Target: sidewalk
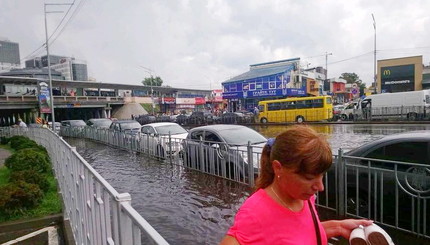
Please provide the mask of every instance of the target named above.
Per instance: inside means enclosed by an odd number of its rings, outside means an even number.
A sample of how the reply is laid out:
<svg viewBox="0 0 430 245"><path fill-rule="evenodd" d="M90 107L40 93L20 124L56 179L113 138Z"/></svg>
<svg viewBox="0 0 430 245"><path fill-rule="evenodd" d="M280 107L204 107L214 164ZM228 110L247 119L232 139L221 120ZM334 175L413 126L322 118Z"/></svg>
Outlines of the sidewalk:
<svg viewBox="0 0 430 245"><path fill-rule="evenodd" d="M4 149L0 148L0 166L1 168L4 164L5 159L9 157L12 154L9 151Z"/></svg>

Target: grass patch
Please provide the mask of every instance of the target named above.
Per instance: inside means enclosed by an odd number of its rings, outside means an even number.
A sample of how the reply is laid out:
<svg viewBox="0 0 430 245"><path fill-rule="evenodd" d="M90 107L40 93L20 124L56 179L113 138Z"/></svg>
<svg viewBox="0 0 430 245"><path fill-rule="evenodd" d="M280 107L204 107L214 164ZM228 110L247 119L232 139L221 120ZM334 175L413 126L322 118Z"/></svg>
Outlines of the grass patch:
<svg viewBox="0 0 430 245"><path fill-rule="evenodd" d="M150 115L152 112L152 104L148 103L141 103L141 105ZM154 114L156 114L160 112L160 108L159 104L156 104L154 110Z"/></svg>
<svg viewBox="0 0 430 245"><path fill-rule="evenodd" d="M0 222L12 221L22 219L36 218L46 216L48 215L61 213L62 209L62 204L61 199L58 193L56 180L53 176L49 176L48 180L50 184L50 187L47 193L45 193L44 197L41 203L36 207L32 209L24 210L21 212L11 215L5 215L0 210ZM10 170L5 167L0 167L0 187L8 183L8 179L10 174Z"/></svg>
<svg viewBox="0 0 430 245"><path fill-rule="evenodd" d="M11 172L7 167L3 166L4 167L0 167L0 189L1 187L2 186L3 186L8 183L9 177Z"/></svg>

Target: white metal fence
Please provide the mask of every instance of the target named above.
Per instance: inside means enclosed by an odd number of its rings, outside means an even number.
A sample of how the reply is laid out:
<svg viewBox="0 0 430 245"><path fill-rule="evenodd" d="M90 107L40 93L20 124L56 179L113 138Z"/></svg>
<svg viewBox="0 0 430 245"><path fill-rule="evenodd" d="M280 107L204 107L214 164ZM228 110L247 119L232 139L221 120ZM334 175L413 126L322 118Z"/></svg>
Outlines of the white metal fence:
<svg viewBox="0 0 430 245"><path fill-rule="evenodd" d="M164 238L131 206L131 196L127 193L119 193L101 176L77 153L75 147L72 147L60 137L50 130L39 128L30 128L26 129L16 128L0 128L0 136L8 137L16 135L24 135L34 140L48 150L64 202L64 215L66 219L70 219L74 237L76 244L152 244L168 244Z"/></svg>
<svg viewBox="0 0 430 245"><path fill-rule="evenodd" d="M318 195L318 205L335 211L338 215L368 218L394 228L428 238L430 238L430 175L430 166L425 164L419 164L362 158L343 155L340 149L338 155L334 156L332 168L326 173L325 182L325 190ZM258 166L262 149L251 145L241 146L228 146L217 142L197 141L176 139L172 136L166 137L149 136L140 134L120 133L107 130L86 127L82 128L63 128L61 134L68 136L89 138L115 147L143 153L153 157L199 171L253 186L254 180L258 173ZM61 155L61 151L56 152ZM71 159L66 159L68 163ZM89 178L84 175L84 179Z"/></svg>

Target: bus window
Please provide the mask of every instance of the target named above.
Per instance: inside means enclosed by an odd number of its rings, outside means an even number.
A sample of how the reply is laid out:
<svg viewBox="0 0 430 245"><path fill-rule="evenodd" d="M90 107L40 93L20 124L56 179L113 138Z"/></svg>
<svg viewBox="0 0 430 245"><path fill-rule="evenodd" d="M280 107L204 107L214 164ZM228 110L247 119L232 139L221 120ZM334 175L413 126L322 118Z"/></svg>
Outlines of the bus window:
<svg viewBox="0 0 430 245"><path fill-rule="evenodd" d="M332 104L332 98L331 97L327 97L326 100L326 104Z"/></svg>
<svg viewBox="0 0 430 245"><path fill-rule="evenodd" d="M289 101L287 102L286 103L286 109L288 110L292 109L296 109L297 107L295 102L293 101Z"/></svg>
<svg viewBox="0 0 430 245"><path fill-rule="evenodd" d="M322 108L323 106L323 99L316 99L312 101L312 107L315 108Z"/></svg>
<svg viewBox="0 0 430 245"><path fill-rule="evenodd" d="M296 107L297 109L301 109L306 108L305 103L307 102L305 101L296 101Z"/></svg>
<svg viewBox="0 0 430 245"><path fill-rule="evenodd" d="M280 108L281 104L279 103L268 103L268 111L280 110Z"/></svg>
<svg viewBox="0 0 430 245"><path fill-rule="evenodd" d="M260 105L259 104L258 109L260 113L265 111L265 106L264 105Z"/></svg>

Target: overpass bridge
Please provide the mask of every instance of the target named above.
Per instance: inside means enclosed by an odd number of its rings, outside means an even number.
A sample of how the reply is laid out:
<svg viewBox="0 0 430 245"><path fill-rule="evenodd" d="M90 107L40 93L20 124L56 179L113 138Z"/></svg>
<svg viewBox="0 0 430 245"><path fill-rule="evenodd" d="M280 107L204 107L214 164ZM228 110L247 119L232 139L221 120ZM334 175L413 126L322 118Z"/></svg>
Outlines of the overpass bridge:
<svg viewBox="0 0 430 245"><path fill-rule="evenodd" d="M111 117L112 111L131 101L130 98L135 96L146 97L146 101L151 101L151 95L157 97L176 97L182 93L197 93L210 96L211 90L201 90L154 86L126 84L107 83L88 81L78 81L52 80L55 115L56 120L75 119L87 119L95 117ZM47 78L20 77L0 76L0 118L9 118L13 117L28 118L34 118L39 116L38 108L39 104L38 98L39 82L46 82ZM30 120L25 121L30 122Z"/></svg>

